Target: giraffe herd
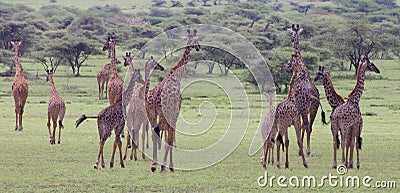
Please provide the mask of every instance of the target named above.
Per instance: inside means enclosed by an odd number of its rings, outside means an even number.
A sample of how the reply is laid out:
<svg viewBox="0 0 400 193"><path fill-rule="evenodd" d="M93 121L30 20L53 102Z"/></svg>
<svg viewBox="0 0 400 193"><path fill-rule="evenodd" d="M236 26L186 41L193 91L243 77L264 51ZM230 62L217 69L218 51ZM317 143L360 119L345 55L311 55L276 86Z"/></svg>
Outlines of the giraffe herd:
<svg viewBox="0 0 400 193"><path fill-rule="evenodd" d="M308 167L307 163L302 152L302 142L304 134L304 129L307 133L307 156L310 156L310 135L312 130L312 126L319 106L321 106L318 90L312 82L306 66L301 57L299 42L299 34L302 30L298 25L294 25L287 31L291 31L291 39L294 45L294 53L289 61L284 64L281 68L283 70L289 70L293 72L287 98L276 106L265 118L260 130L264 141L262 163L265 168L267 156L269 164L271 156L273 164L273 146L276 141L277 149L277 161L276 166L280 169L280 143L286 143L286 158L285 167L288 168L288 148L287 127L293 124L295 128L297 140L299 147L299 154L302 158L304 167ZM359 150L361 149L362 139L361 134L363 123L359 104L364 88L364 80L366 71L372 71L376 73L380 73L379 69L368 58L368 52L360 65L357 70L357 82L354 89L349 95L346 102L335 90L328 73L324 71L324 67L320 66L315 76L314 81L321 81L324 87L327 99L332 109L331 117L331 128L333 139L333 159L332 168L337 168L337 164L336 157L340 142L338 135L341 134L342 159L341 164L349 168L353 168L353 158L354 144L356 141L357 164L357 168L360 169ZM300 137L299 132L300 116L302 120L302 136ZM323 123L326 124L324 116L325 116L323 109L321 113ZM308 113L310 113L310 122L308 119ZM285 142L283 142L282 136L285 136ZM267 130L269 133L265 134Z"/></svg>
<svg viewBox="0 0 400 193"><path fill-rule="evenodd" d="M97 116L90 116L82 115L76 122L76 128L85 120L89 118L97 119L99 138L99 149L94 168L105 167L103 152L104 145L114 129L115 136L110 166L114 167L114 156L118 147L120 158L120 166L124 167L124 161L127 156L127 149L132 148L130 159L137 159L136 151L139 146L139 132L142 127L142 156L145 160L144 147L149 125L152 137L153 149L151 171L155 171L158 164L157 152L160 147L160 141L164 138L165 142L164 155L161 165L161 172L165 172L169 155L169 170L174 173L173 154L173 149L177 146L175 134L182 100L180 87L180 83L185 73L191 50L200 51L200 46L196 30L187 30L186 43L181 57L177 64L173 66L163 80L150 90L150 74L152 70L165 70L152 56L144 65L144 81L139 70L134 68L133 58L130 52L123 56L124 66L128 66L131 79L126 89L116 69L116 42L112 37L108 37L102 51L111 50L111 61L105 65L97 74L98 90L98 100L108 99L110 105L100 111ZM359 66L357 70L357 83L346 101L335 91L332 81L324 68L320 66L313 81L309 76L307 68L301 56L299 40L299 35L302 30L298 25L294 25L289 29L294 49L294 53L288 61L282 65L281 70L292 71L287 97L273 108L270 96L270 112L265 118L261 126L261 131L263 139L262 164L266 167L266 161L274 163L274 145L276 144L277 161L276 166L280 169L280 148L286 152L285 168L289 168L289 142L288 129L292 124L295 129L298 147L304 168L309 167L305 157L311 154L311 139L312 127L320 106L323 121L326 125L318 89L313 82L320 81L323 85L328 102L332 109L330 119L333 142L333 159L332 168L337 168L336 155L341 141L342 156L341 163L353 169L353 155L354 145L356 145L357 161L357 168L360 168L359 152L362 142L361 134L363 123L359 104L364 88L365 72L370 71L380 73L379 69L366 57ZM51 64L51 68L43 64L46 74L46 80L50 83L51 93L48 105L48 120L47 125L50 138L50 144L55 144L55 132L58 124L59 129L58 140L59 145L66 107L64 101L57 91L54 82L54 77L58 64ZM16 122L15 130L23 131L22 122L22 117L28 94L28 88L19 59L18 48L21 42L15 39L11 42L14 47L16 71L12 87L15 104ZM126 123L128 134L124 156L123 154L121 137L124 137L124 129ZM307 146L305 154L303 150L303 144L304 134L307 134ZM53 131L51 131L51 120L53 124Z"/></svg>

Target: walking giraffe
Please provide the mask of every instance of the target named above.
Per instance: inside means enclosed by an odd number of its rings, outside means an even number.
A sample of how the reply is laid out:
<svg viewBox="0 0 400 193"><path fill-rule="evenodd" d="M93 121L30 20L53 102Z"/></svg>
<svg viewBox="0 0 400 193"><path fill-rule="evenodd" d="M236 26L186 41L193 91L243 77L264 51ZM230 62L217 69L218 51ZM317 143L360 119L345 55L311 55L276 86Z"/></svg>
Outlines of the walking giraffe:
<svg viewBox="0 0 400 193"><path fill-rule="evenodd" d="M110 74L109 72L111 67L111 63L107 63L99 72L98 71L97 78L99 93L99 100L103 99L104 87L105 84L105 100L107 97L107 87L109 80Z"/></svg>
<svg viewBox="0 0 400 193"><path fill-rule="evenodd" d="M110 168L114 167L114 158L116 149L118 145L120 156L120 164L123 169L124 165L122 155L122 143L120 137L124 128L125 124L125 120L124 111L122 103L122 93L116 97L115 102L111 104L107 107L102 110L97 116L90 116L82 115L76 122L76 128L85 120L88 118L93 118L97 119L98 130L100 139L99 146L99 150L97 158L93 169L98 169L100 160L101 157L101 165L104 169L105 165L103 153L104 145L106 141L111 134L112 130L114 130L115 136L112 155L110 163Z"/></svg>
<svg viewBox="0 0 400 193"><path fill-rule="evenodd" d="M358 67L357 74L357 82L352 92L348 96L348 100L343 104L337 107L331 115L331 129L333 135L337 134L339 129L341 131L342 149L342 164L349 168L353 168L353 159L354 141L357 140L357 146L356 150L357 156L357 168L359 169L360 165L359 156L359 149L361 149L362 138L360 137L362 128L363 126L361 113L360 109L359 104L364 88L364 82L366 71L372 71L376 73L380 73L379 69L366 57L363 61ZM334 143L334 158L332 168L337 168L336 155L336 138L334 135L333 139ZM350 147L350 159L348 153ZM346 148L346 157L345 154L345 146Z"/></svg>
<svg viewBox="0 0 400 193"><path fill-rule="evenodd" d="M133 145L130 157L130 160L134 159L137 160L137 154L136 150L139 145L139 131L141 127L143 128L142 133L142 158L145 159L144 148L146 134L148 138L148 120L145 105L145 89L146 89L145 85L141 84L141 77L136 82L135 89L134 87L133 93L127 115L127 128L129 134L127 138L127 145L125 149L125 153L124 158L125 159L127 155L127 149L132 137L132 143ZM145 67L145 77L147 73L147 81L148 81L150 70L159 70L163 72L164 68L152 58L146 62ZM135 71L134 77L140 76L140 71L136 70ZM147 141L147 148L148 146L148 139Z"/></svg>
<svg viewBox="0 0 400 193"><path fill-rule="evenodd" d="M112 37L108 37L107 41L104 46L103 49L103 51L105 51L109 49L111 49L111 70L112 74L111 79L108 85L108 91L107 89L110 104L113 104L115 101L116 96L122 94L123 90L123 82L119 76L117 71L116 68L116 59L115 42L113 38Z"/></svg>
<svg viewBox="0 0 400 193"><path fill-rule="evenodd" d="M303 120L302 129L302 137L304 140L304 133L307 132L307 146L306 153L308 157L311 152L310 148L310 144L312 129L313 124L318 111L318 107L321 106L320 103L319 92L318 90L311 80L306 66L302 60L300 50L299 35L303 30L301 27L300 29L298 24L297 27L293 24L291 28L287 30L291 32L291 41L293 42L294 50L294 55L298 58L295 60L299 62L300 67L299 69L304 72L295 83L295 88L294 90L296 102L296 106L301 114L302 122ZM308 118L308 113L310 115ZM323 111L320 113L324 113Z"/></svg>
<svg viewBox="0 0 400 193"><path fill-rule="evenodd" d="M49 69L48 64L47 66L46 62L42 62L42 64L46 73L46 81L50 82L51 92L51 96L49 100L48 107L48 118L47 125L49 133L50 140L50 144L55 144L55 133L57 126L57 118L58 120L59 133L58 136L58 144L60 144L61 131L64 127L62 123L65 114L66 108L65 103L61 96L60 97L56 89L54 81L53 76L60 62L60 59L55 65L51 64L51 69ZM52 120L53 124L53 132L51 132L51 128L50 119Z"/></svg>
<svg viewBox="0 0 400 193"><path fill-rule="evenodd" d="M160 136L160 130L165 131L167 136L163 162L161 165L161 172L165 171L167 155L170 154L170 163L169 167L171 172L173 172L172 147L176 147L175 137L176 122L178 118L181 104L180 82L185 72L186 66L190 54L191 48L195 48L198 52L200 48L196 30L192 33L187 29L187 41L182 56L176 65L172 67L168 75L147 95L149 84L149 82L146 83L146 110L152 129L153 151L153 163L151 169L154 173L156 169L157 163L157 140ZM157 123L157 117L159 118Z"/></svg>
<svg viewBox="0 0 400 193"><path fill-rule="evenodd" d="M24 108L28 95L28 86L25 78L23 72L21 65L19 61L19 45L22 43L18 40L17 40L10 41L14 47L15 54L15 58L14 63L16 67L16 71L13 82L12 87L13 95L15 104L16 122L15 130L21 131L23 130L22 121L22 117L24 112Z"/></svg>
<svg viewBox="0 0 400 193"><path fill-rule="evenodd" d="M277 132L278 134L276 139L277 155L277 162L276 164L277 168L280 168L280 144L282 143L283 152L286 146L286 155L285 168L289 168L288 153L289 142L288 133L288 129L292 124L295 128L296 136L299 149L300 156L302 157L303 164L305 168L308 168L308 165L305 159L303 149L303 142L301 136L301 127L300 114L295 104L295 99L293 91L294 90L293 86L297 75L294 71L291 79L290 84L288 95L285 100L277 104L277 105L271 113L273 114L270 120L272 120L272 127L267 139L265 140L264 145L267 148L264 148L264 154L263 167L266 168L266 156L268 153L271 154L273 149L274 139ZM285 137L285 142L283 142L283 137Z"/></svg>

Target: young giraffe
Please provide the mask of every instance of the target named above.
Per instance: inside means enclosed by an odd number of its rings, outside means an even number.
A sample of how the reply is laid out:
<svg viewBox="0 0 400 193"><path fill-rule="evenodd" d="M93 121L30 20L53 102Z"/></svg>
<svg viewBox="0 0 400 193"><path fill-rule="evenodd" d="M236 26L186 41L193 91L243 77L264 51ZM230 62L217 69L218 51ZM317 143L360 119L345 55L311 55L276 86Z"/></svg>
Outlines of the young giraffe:
<svg viewBox="0 0 400 193"><path fill-rule="evenodd" d="M110 104L113 104L115 101L116 96L120 95L123 91L123 82L119 76L116 69L116 59L115 46L115 42L113 38L112 37L108 37L107 41L104 46L103 49L103 51L105 51L109 49L111 49L111 70L112 74L111 79L108 85L108 91L107 89Z"/></svg>
<svg viewBox="0 0 400 193"><path fill-rule="evenodd" d="M186 66L190 53L192 47L199 51L200 47L196 33L196 29L191 35L190 30L187 30L187 41L182 56L176 65L172 67L168 75L147 95L149 85L148 81L146 85L146 110L152 128L153 152L153 163L151 169L154 173L156 169L157 163L157 149L156 144L160 134L160 130L165 131L167 135L163 162L161 165L161 172L165 171L167 157L169 152L170 158L170 171L173 172L172 151L172 146L176 146L175 139L175 134L176 122L178 118L180 109L181 101L180 82L185 72ZM157 117L159 117L159 121L157 124Z"/></svg>
<svg viewBox="0 0 400 193"><path fill-rule="evenodd" d="M10 41L14 47L15 53L15 58L14 63L16 67L16 71L13 82L12 87L13 95L15 104L16 122L15 130L21 131L23 130L22 121L22 116L24 112L24 108L28 95L28 87L26 79L25 79L21 65L19 61L19 45L22 43L18 40L17 40Z"/></svg>
<svg viewBox="0 0 400 193"><path fill-rule="evenodd" d="M333 135L340 130L342 135L341 134L342 146L342 164L349 168L353 168L353 157L354 141L356 138L357 144L357 149L356 147L357 157L357 168L359 169L360 165L359 156L359 149L361 149L361 143L362 138L360 137L363 124L359 104L364 88L364 82L366 71L372 71L376 73L380 73L379 69L375 65L375 64L369 61L367 56L359 66L357 72L357 82L352 92L348 96L348 100L343 104L337 107L331 116L331 128ZM332 166L333 168L337 168L336 157L336 141L334 136L334 158ZM346 158L344 149L346 146ZM350 159L348 153L350 147Z"/></svg>
<svg viewBox="0 0 400 193"><path fill-rule="evenodd" d="M111 67L111 63L107 63L99 72L98 71L97 78L99 93L99 100L103 99L104 87L105 84L105 100L107 97L107 87L109 80L110 74L109 72Z"/></svg>
<svg viewBox="0 0 400 193"><path fill-rule="evenodd" d="M265 157L266 160L268 156L268 162L269 164L272 160L272 164L274 162L273 153L273 145L268 147L272 147L270 149L266 149L267 147L267 143L265 143L266 139L267 141L268 136L277 136L273 134L272 135L270 134L272 126L273 121L274 109L272 103L272 92L268 93L269 99L269 112L264 119L260 129L261 136L264 142L262 148L263 148L263 151L261 159L261 163L263 163ZM274 144L274 137L271 139Z"/></svg>
<svg viewBox="0 0 400 193"><path fill-rule="evenodd" d="M265 140L266 146L264 155L267 155L269 149L273 149L274 139L278 131L278 136L276 141L277 151L277 168L280 168L280 145L282 142L283 152L284 150L286 146L286 157L285 168L289 168L288 153L289 142L288 133L288 128L292 125L294 125L300 154L302 158L303 164L305 168L308 168L308 165L305 159L303 151L303 142L301 136L301 127L300 114L295 104L295 99L293 91L294 90L293 86L297 75L293 73L290 84L288 95L285 100L278 104L275 108L273 112L273 121L271 130L267 139ZM265 156L263 162L263 167L266 168ZM285 142L283 142L282 136L286 137L285 138Z"/></svg>
<svg viewBox="0 0 400 193"><path fill-rule="evenodd" d="M106 141L111 134L112 130L114 130L115 134L114 144L113 149L112 155L110 163L110 168L112 168L114 164L114 158L116 149L118 145L120 156L120 164L123 169L124 167L122 152L122 143L120 137L125 126L125 122L124 109L122 103L122 93L116 97L116 101L112 104L105 108L96 116L90 116L82 115L76 122L76 128L85 120L88 118L93 118L97 119L98 130L99 134L100 141L99 146L100 146L96 162L95 161L94 169L98 169L99 164L101 155L101 165L104 169L105 166L103 152L104 145Z"/></svg>
<svg viewBox="0 0 400 193"><path fill-rule="evenodd" d="M142 84L136 84L134 89L134 93L132 97L128 111L127 120L127 126L129 134L127 138L127 145L125 151L124 159L126 158L128 145L130 142L131 136L133 145L130 157L130 160L132 160L134 155L135 162L137 159L137 155L136 150L139 145L139 131L141 127L143 128L142 133L142 158L145 159L144 149L144 145L146 136L148 129L148 120L146 112L145 103L145 89L146 87ZM145 69L148 75L150 70L159 70L163 72L164 68L152 58L145 63ZM140 71L135 71L135 73L139 73L140 76ZM147 147L148 145L148 139L147 141ZM138 75L133 75L136 76Z"/></svg>
<svg viewBox="0 0 400 193"><path fill-rule="evenodd" d="M342 96L337 93L330 78L328 73L324 71L324 67L320 66L319 67L318 71L316 71L316 75L315 76L314 81L318 81L322 82L325 92L328 102L333 110L331 112L333 113L337 107L345 102ZM336 148L339 148L340 142L338 135L338 133L336 133L332 136L335 137L336 135Z"/></svg>
<svg viewBox="0 0 400 193"><path fill-rule="evenodd" d="M303 30L301 27L300 29L298 24L296 28L296 26L292 23L292 28L287 29L291 32L291 41L293 42L294 50L294 55L297 56L297 61L301 67L300 69L306 73L301 74L304 77L300 77L299 81L295 82L295 90L294 90L296 101L296 105L299 110L300 111L303 123L302 126L302 137L304 140L304 133L307 132L307 146L306 153L308 157L311 151L310 148L310 144L312 129L313 124L318 111L318 107L321 106L320 103L319 92L318 90L311 80L306 66L302 60L300 50L299 35ZM308 114L311 116L308 119ZM322 109L322 115L324 113Z"/></svg>
<svg viewBox="0 0 400 193"><path fill-rule="evenodd" d="M43 67L46 72L46 81L50 82L51 92L51 96L49 100L48 107L48 118L47 125L49 133L50 140L50 144L55 144L55 133L57 126L57 119L59 119L58 122L59 129L58 140L58 144L60 144L61 131L64 127L62 123L65 114L66 108L65 103L61 96L60 97L56 89L54 81L53 76L59 64L60 63L54 64L56 65L51 64L51 68L50 70L46 63L42 63ZM52 120L53 124L53 132L51 132L50 125L51 127L50 119Z"/></svg>

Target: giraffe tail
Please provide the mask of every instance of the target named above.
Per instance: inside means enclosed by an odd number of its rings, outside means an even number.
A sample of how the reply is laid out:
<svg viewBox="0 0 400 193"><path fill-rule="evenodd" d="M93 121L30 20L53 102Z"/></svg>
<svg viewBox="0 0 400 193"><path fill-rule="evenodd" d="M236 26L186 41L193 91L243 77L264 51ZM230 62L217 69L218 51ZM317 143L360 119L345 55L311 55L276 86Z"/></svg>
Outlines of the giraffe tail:
<svg viewBox="0 0 400 193"><path fill-rule="evenodd" d="M361 150L362 144L362 137L360 136L358 136L357 143L357 147L360 151Z"/></svg>
<svg viewBox="0 0 400 193"><path fill-rule="evenodd" d="M326 122L326 118L325 111L324 111L322 106L320 102L321 112L321 117L323 125L327 125L329 123Z"/></svg>
<svg viewBox="0 0 400 193"><path fill-rule="evenodd" d="M64 127L62 121L63 120L59 120L59 126L62 130Z"/></svg>
<svg viewBox="0 0 400 193"><path fill-rule="evenodd" d="M76 128L85 120L88 118L96 118L97 120L98 116L86 116L84 113L76 122L75 124Z"/></svg>
<svg viewBox="0 0 400 193"><path fill-rule="evenodd" d="M339 149L340 143L340 141L338 135L336 135L336 148Z"/></svg>
<svg viewBox="0 0 400 193"><path fill-rule="evenodd" d="M282 145L282 151L284 152L285 151L284 146L283 138L282 138L281 134L278 134L277 139Z"/></svg>

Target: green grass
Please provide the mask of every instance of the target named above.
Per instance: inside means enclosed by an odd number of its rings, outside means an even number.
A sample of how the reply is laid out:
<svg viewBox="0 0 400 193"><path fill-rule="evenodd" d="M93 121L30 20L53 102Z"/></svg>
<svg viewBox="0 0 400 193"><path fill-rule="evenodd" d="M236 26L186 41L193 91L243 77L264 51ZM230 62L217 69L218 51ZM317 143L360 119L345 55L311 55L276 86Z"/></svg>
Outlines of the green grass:
<svg viewBox="0 0 400 193"><path fill-rule="evenodd" d="M258 187L257 178L265 172L260 163L261 151L254 156L248 156L248 150L254 134L258 128L261 103L258 96L251 94L247 95L251 100L249 125L245 136L237 149L224 160L208 168L192 171L177 171L173 173L150 172L151 160L126 161L124 170L118 166L119 159L116 155L115 168L111 169L107 166L110 159L113 137L107 141L104 154L107 168L98 170L93 169L98 150L98 137L96 121L89 120L75 130L74 122L82 113L95 115L103 108L107 106L107 101L97 101L97 85L95 75L107 60L103 58L93 58L81 69L82 77L69 77L70 69L64 66L60 67L55 76L56 87L68 105L60 145L50 145L46 126L47 103L50 93L49 85L44 79L41 66L22 59L26 72L34 75L38 72L40 80L28 80L29 94L24 116L24 130L20 132L14 131L15 120L13 99L11 93L12 78L2 78L0 85L0 103L2 110L0 114L0 171L4 174L0 179L0 192L14 191L19 192L69 192L73 191L106 192L122 192L164 191L169 192L216 191L220 192L233 191L294 191L307 192L310 188L286 188L274 187ZM381 79L366 80L364 93L360 104L362 113L373 112L377 116L364 116L363 145L361 152L361 169L349 170L347 175L358 176L372 176L374 180L395 180L398 186L400 175L399 161L400 133L398 129L400 108L400 80L397 76L400 72L400 68L397 61L373 61L381 70ZM181 133L177 135L178 148L197 149L206 147L216 142L224 135L230 120L230 99L217 87L207 83L195 83L183 91L182 119L194 124L202 119L207 120L215 113L216 119L211 128L198 135L188 136ZM291 143L289 150L290 169L278 169L270 164L267 169L269 176L299 176L314 175L317 179L329 174L336 175L336 171L331 169L332 157L332 140L330 126L322 126L318 115L312 135L311 157L307 157L310 169L305 169L302 165L300 157L296 156L297 147L293 129L289 131ZM232 76L207 75L205 67L199 67L193 77L186 77L183 81L183 85L196 78L218 81L226 88L237 88L231 80ZM334 83L338 92L345 96L350 93L356 81L352 79L335 79ZM392 190L397 189L359 188L333 188L326 185L321 188L311 188L312 191L340 192L355 191ZM330 115L329 107L321 84L316 84L321 94L322 104ZM180 119L177 127L185 127L180 130L196 133ZM285 95L278 95L276 102L280 102ZM234 117L234 121L245 122L239 117ZM249 87L248 93L256 92ZM207 100L216 107L210 106ZM120 75L124 75L124 67ZM163 66L169 69L170 65ZM156 80L152 77L154 85Z"/></svg>

